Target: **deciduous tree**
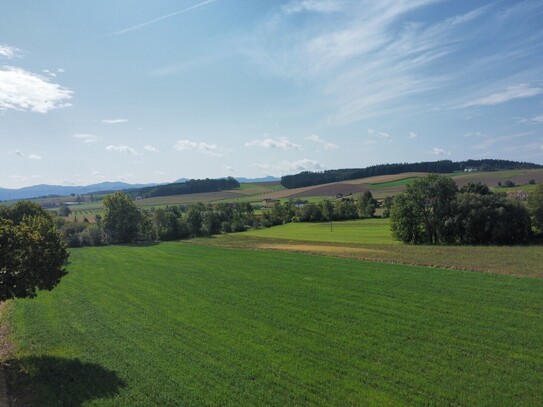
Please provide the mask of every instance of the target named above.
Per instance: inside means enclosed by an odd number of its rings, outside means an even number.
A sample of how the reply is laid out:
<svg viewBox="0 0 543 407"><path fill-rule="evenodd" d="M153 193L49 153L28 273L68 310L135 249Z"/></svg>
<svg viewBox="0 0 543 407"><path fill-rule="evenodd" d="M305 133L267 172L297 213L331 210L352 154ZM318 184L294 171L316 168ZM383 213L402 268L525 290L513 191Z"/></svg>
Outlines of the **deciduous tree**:
<svg viewBox="0 0 543 407"><path fill-rule="evenodd" d="M52 290L66 273L64 265L69 255L51 216L39 206L30 202L19 202L12 208L1 208L0 213L0 301L15 298L35 297L37 290Z"/></svg>

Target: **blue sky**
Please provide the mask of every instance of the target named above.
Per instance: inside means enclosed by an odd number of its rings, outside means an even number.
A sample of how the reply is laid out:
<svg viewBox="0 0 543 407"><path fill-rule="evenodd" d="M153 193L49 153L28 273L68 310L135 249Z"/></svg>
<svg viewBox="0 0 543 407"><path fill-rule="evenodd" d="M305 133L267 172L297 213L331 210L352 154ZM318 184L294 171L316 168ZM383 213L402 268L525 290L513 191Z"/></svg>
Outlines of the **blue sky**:
<svg viewBox="0 0 543 407"><path fill-rule="evenodd" d="M411 162L443 159L500 158L543 163L543 1L336 0L217 0L91 1L58 0L47 2L25 0L0 2L0 187L16 188L41 183L79 185L118 180L134 183L163 182L182 178L281 175L303 171L366 166L390 162Z"/></svg>

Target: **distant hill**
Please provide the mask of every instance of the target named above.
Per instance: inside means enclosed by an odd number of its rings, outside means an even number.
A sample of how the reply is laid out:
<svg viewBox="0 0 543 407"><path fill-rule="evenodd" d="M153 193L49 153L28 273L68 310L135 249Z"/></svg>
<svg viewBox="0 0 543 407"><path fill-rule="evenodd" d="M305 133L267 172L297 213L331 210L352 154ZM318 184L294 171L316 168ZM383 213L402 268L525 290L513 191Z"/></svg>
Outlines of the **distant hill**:
<svg viewBox="0 0 543 407"><path fill-rule="evenodd" d="M442 173L443 174L467 171L492 171L526 169L534 169L543 168L543 166L538 164L495 159L483 159L481 160L471 160L456 162L445 160L429 162L384 164L361 168L341 169L318 172L313 172L307 171L294 175L283 176L281 179L281 185L288 189L297 188L363 178L375 176L400 174L406 172Z"/></svg>
<svg viewBox="0 0 543 407"><path fill-rule="evenodd" d="M27 199L55 195L64 196L71 195L72 193L77 195L97 192L110 191L115 191L147 187L156 185L158 184L132 184L121 182L104 182L85 186L70 186L48 185L44 184L21 188L19 189L10 189L0 188L0 200L12 200Z"/></svg>

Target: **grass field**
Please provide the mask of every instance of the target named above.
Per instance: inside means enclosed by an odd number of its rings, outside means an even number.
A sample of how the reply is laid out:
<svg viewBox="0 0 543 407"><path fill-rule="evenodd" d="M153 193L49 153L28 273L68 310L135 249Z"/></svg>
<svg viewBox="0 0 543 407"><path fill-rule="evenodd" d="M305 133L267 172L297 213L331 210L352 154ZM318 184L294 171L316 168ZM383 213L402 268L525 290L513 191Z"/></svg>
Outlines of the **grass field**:
<svg viewBox="0 0 543 407"><path fill-rule="evenodd" d="M195 239L198 244L249 249L259 249L304 252L315 254L391 263L437 267L531 277L543 279L543 251L541 245L517 246L427 246L400 244L392 238L388 219L367 219L332 223L332 232L330 232L330 223L293 223L268 229L254 230L236 234L216 236L212 239Z"/></svg>
<svg viewBox="0 0 543 407"><path fill-rule="evenodd" d="M377 219L371 219L350 221L317 223L292 223L281 226L264 229L252 230L244 233L244 235L257 237L277 239L299 240L311 242L352 243L375 245L376 244L399 244L397 241L393 240L390 232L390 228L388 219Z"/></svg>
<svg viewBox="0 0 543 407"><path fill-rule="evenodd" d="M115 246L72 250L68 275L54 291L42 293L34 300L16 300L9 316L17 349L10 371L15 391L24 394L32 384L35 405L186 405L190 406L299 405L345 406L350 405L502 405L528 406L543 405L543 280L368 262L285 252L236 250L179 243L169 243L145 247Z"/></svg>

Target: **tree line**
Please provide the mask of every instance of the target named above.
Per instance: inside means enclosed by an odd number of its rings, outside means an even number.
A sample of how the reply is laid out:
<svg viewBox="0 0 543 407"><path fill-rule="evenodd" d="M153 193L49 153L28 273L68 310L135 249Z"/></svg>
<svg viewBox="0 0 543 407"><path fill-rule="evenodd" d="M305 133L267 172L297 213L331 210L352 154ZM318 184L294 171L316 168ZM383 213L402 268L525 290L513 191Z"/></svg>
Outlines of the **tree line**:
<svg viewBox="0 0 543 407"><path fill-rule="evenodd" d="M289 189L323 184L382 175L392 175L407 172L421 172L446 174L473 168L482 171L492 171L522 169L542 168L543 166L531 163L506 160L486 159L479 160L471 160L456 162L448 160L443 160L431 162L407 163L384 164L372 166L360 169L346 169L328 170L320 172L313 172L307 171L294 175L289 175L281 177L281 185Z"/></svg>
<svg viewBox="0 0 543 407"><path fill-rule="evenodd" d="M518 199L509 197L503 193L494 193L483 183L470 183L460 189L451 178L435 174L431 174L426 177L417 179L406 188L405 192L396 196L390 212L392 234L396 239L405 243L420 244L500 245L525 244L543 233L543 184L539 184L529 198L527 208Z"/></svg>
<svg viewBox="0 0 543 407"><path fill-rule="evenodd" d="M193 179L185 182L160 185L133 190L126 191L128 195L134 198L147 198L165 196L179 195L220 191L225 190L237 189L241 186L238 181L232 177L226 177L228 178L214 179Z"/></svg>

